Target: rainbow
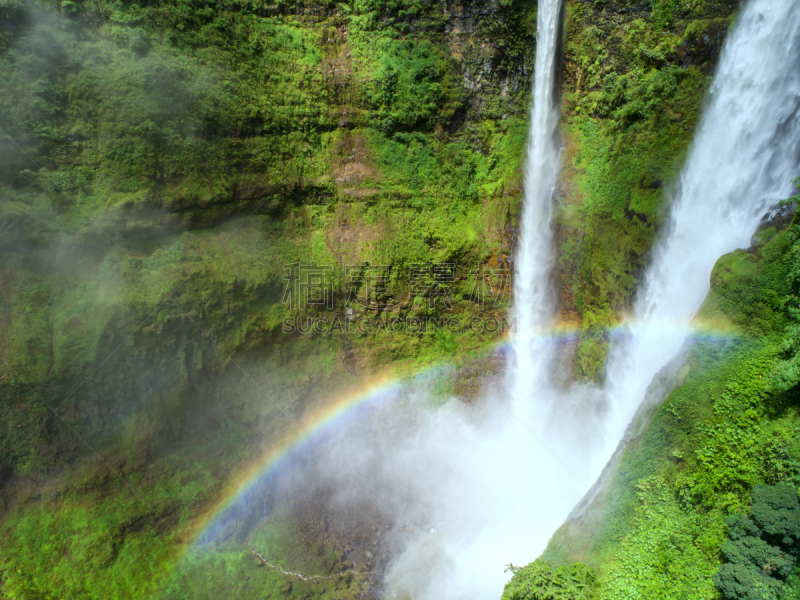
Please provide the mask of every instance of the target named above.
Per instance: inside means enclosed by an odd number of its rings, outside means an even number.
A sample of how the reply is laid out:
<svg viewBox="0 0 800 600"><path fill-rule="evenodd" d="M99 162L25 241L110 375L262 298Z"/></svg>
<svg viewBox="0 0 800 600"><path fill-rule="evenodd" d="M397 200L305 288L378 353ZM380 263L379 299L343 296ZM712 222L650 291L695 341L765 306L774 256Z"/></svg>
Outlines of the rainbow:
<svg viewBox="0 0 800 600"><path fill-rule="evenodd" d="M237 473L227 487L231 492L199 518L200 525L195 527L194 541L201 539L214 525L215 521L238 503L256 483L263 479L294 451L306 444L313 443L314 436L333 423L360 408L392 398L403 388L403 384L416 378L427 376L435 377L446 367L446 363L437 363L400 377L385 374L371 379L346 393L328 400L322 405L309 410L300 418L292 421L291 428L265 451L260 453L250 461L250 465ZM509 344L503 343L501 347Z"/></svg>
<svg viewBox="0 0 800 600"><path fill-rule="evenodd" d="M196 542L202 539L222 516L242 499L254 485L279 466L287 456L304 445L311 443L315 435L346 415L361 407L391 398L403 388L403 384L425 376L435 376L443 372L449 363L436 363L398 377L390 373L370 379L346 393L333 398L310 410L300 418L293 421L291 428L265 451L258 454L250 461L250 465L236 474L227 487L231 491L198 518L199 525L195 527L192 537ZM691 339L700 340L729 339L743 336L732 327L695 319L688 328L685 323L660 323L657 330L666 335L685 334ZM560 344L577 339L582 330L579 326L563 323L541 333L550 343ZM625 321L604 329L611 337L628 332L632 322ZM494 352L506 352L512 347L510 341L506 338L494 345Z"/></svg>

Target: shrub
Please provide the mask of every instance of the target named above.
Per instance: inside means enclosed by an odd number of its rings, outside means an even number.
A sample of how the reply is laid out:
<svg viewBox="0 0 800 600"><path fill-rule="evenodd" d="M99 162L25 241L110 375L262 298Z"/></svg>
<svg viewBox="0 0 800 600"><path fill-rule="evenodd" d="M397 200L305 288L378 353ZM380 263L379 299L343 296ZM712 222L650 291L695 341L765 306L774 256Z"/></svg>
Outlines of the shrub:
<svg viewBox="0 0 800 600"><path fill-rule="evenodd" d="M753 519L762 529L767 538L774 543L779 544L789 552L797 552L800 535L800 502L798 502L798 493L796 489L785 484L779 484L774 486L756 485L753 491Z"/></svg>
<svg viewBox="0 0 800 600"><path fill-rule="evenodd" d="M514 574L511 580L505 587L501 600L590 600L596 597L596 580L594 570L580 562L560 567L554 571L548 562L537 560L522 568L515 568L512 564L508 567Z"/></svg>

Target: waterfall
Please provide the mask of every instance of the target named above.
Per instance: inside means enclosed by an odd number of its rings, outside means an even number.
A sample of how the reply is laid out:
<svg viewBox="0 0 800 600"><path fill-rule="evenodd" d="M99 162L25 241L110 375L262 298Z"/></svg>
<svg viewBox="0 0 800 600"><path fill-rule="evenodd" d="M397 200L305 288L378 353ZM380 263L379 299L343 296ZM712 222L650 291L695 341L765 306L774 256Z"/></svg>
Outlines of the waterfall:
<svg viewBox="0 0 800 600"><path fill-rule="evenodd" d="M605 451L592 470L601 469L620 440L655 374L675 355L685 340L688 326L709 291L709 277L719 256L747 246L764 212L775 199L793 195L791 179L797 176L800 157L800 1L751 0L744 8L726 42L704 112L672 203L667 232L654 250L654 256L635 305L635 317L629 328L628 340L615 345L609 357L606 386L612 410L606 422Z"/></svg>
<svg viewBox="0 0 800 600"><path fill-rule="evenodd" d="M800 13L798 1L752 0L745 5L727 42L694 143L673 198L665 234L654 249L652 264L641 287L628 335L614 343L608 364L608 379L605 389L577 385L567 391L556 389L547 377L554 358L543 335L553 320L551 203L558 172L558 107L554 91L560 1L540 0L533 104L525 177L525 192L514 289L516 329L510 379L480 413L455 401L414 426L412 435L383 454L383 481L393 480L400 490L417 489L424 522L436 525L403 539L405 549L387 569L387 597L407 599L498 598L509 575L502 570L505 563L524 565L540 555L552 535L600 475L625 432L652 378L681 347L689 324L708 291L710 270L721 255L746 245L772 199L791 194L791 178L797 175L800 134L797 120L800 109Z"/></svg>
<svg viewBox="0 0 800 600"><path fill-rule="evenodd" d="M515 314L517 323L514 345L516 361L512 371L512 396L518 404L529 396L548 368L548 355L537 334L552 321L554 309L550 278L552 266L552 231L551 226L552 200L557 180L559 144L557 135L560 113L555 94L556 57L561 0L540 0L538 11L538 28L533 93L524 183L524 200L521 225L521 235L516 255L514 287Z"/></svg>
<svg viewBox="0 0 800 600"><path fill-rule="evenodd" d="M585 462L586 452L574 453L574 438L565 429L580 429L567 419L552 420L551 407L559 402L569 404L569 398L556 398L547 378L552 355L542 333L551 326L556 312L551 280L553 260L551 222L553 196L558 176L558 129L560 117L556 87L557 56L562 0L539 0L535 70L525 171L521 231L514 266L515 359L506 382L477 416L456 402L415 428L414 438L402 446L403 457L383 468L395 479L411 464L418 466L407 479L409 487L420 481L429 481L437 492L425 501L425 511L435 528L414 538L387 571L388 597L421 599L470 598L477 600L499 598L510 575L503 570L506 563L525 564L539 556L552 534L587 488L563 458Z"/></svg>

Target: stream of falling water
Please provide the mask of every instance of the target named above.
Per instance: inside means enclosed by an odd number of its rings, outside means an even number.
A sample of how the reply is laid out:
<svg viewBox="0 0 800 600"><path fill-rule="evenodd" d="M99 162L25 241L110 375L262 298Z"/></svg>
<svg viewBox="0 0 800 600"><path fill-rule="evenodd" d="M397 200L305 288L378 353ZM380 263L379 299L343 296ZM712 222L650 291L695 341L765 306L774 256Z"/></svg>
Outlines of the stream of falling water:
<svg viewBox="0 0 800 600"><path fill-rule="evenodd" d="M543 332L553 324L555 304L551 281L553 239L551 225L552 201L558 175L560 105L555 90L558 45L562 0L538 1L536 57L525 175L521 233L516 254L514 299L516 323L512 359L506 384L487 404L491 407L477 419L455 405L423 424L403 451L402 465L391 458L385 468L396 477L409 464L417 465L417 476L436 485L435 497L425 508L435 527L411 544L390 568L387 579L390 596L419 599L469 598L476 599L499 598L509 575L503 571L507 563L525 564L541 553L548 538L588 488L582 466L588 446L582 441L585 426L576 426L574 419L552 420L554 393L547 383L553 355ZM564 407L578 404L566 394L560 400ZM594 410L586 410L582 421L589 425Z"/></svg>
<svg viewBox="0 0 800 600"><path fill-rule="evenodd" d="M391 520L392 558L385 571L385 597L400 600L498 600L510 575L503 570L506 564L524 565L540 556L550 538L597 481L619 445L655 374L676 354L684 342L689 324L708 291L710 271L720 255L746 245L769 205L792 192L791 180L800 173L800 0L748 0L727 40L694 143L671 201L671 214L639 293L627 334L615 341L608 364L606 388L575 385L565 391L551 382L555 354L548 345L546 333L556 314L551 278L553 259L551 220L553 194L558 176L558 99L555 91L561 0L539 0L536 64L521 232L516 258L515 297L517 326L507 380L472 407L456 400L431 411L424 386L411 386L407 398L385 407L380 428L356 419L331 431L319 456L292 474L299 498L305 486L335 489L330 503L347 507L369 495L369 504Z"/></svg>
<svg viewBox="0 0 800 600"><path fill-rule="evenodd" d="M603 452L594 458L593 474L602 469L625 431L655 374L676 354L686 338L686 328L707 295L711 270L719 257L738 248L747 248L760 219L770 204L793 194L792 179L797 176L800 154L800 0L752 0L746 4L726 42L694 144L681 175L679 188L672 202L668 232L658 244L637 301L628 339L614 346L607 367L607 389L611 410L605 424Z"/></svg>
<svg viewBox="0 0 800 600"><path fill-rule="evenodd" d="M524 183L524 200L521 225L521 234L516 252L514 290L516 325L514 344L514 361L510 375L512 395L516 403L524 402L549 370L550 354L541 334L553 322L554 310L553 292L550 283L552 264L552 201L558 175L558 159L559 149L558 128L560 113L555 92L558 32L561 0L543 0L539 3L537 41L533 93Z"/></svg>

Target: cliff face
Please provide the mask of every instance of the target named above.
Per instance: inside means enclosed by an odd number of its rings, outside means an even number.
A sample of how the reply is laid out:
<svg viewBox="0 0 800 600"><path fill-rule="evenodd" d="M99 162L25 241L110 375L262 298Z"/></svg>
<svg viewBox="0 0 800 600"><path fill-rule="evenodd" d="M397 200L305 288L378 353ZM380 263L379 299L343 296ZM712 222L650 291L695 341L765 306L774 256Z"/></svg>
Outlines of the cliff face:
<svg viewBox="0 0 800 600"><path fill-rule="evenodd" d="M8 1L0 8L0 134L0 456L5 537L4 591L34 597L69 588L92 597L147 595L166 572L176 546L225 485L240 456L280 439L283 412L301 415L331 395L390 365L399 374L434 361L469 362L443 392L473 390L495 363L470 357L486 355L503 331L466 323L505 317L508 301L493 302L503 287L515 239L535 42L536 4L520 0L427 3L416 0L264 3L236 0L126 2L45 0L35 3ZM576 345L566 349L563 376L600 380L609 328L628 307L662 219L666 190L680 166L735 2L655 1L648 3L571 1L565 9L563 105L565 149L557 215L557 281L562 318L581 332ZM293 267L324 266L320 301L299 303ZM286 318L356 324L374 322L352 332L285 333ZM419 318L455 319L458 325L422 332L407 324ZM66 541L63 553L25 553L50 538ZM76 527L87 510L95 534ZM137 566L143 553L154 557L146 570ZM87 584L93 571L106 574Z"/></svg>
<svg viewBox="0 0 800 600"><path fill-rule="evenodd" d="M556 221L558 252L557 283L562 320L581 329L571 373L576 377L601 380L608 347L608 332L631 307L638 282L648 263L648 253L666 216L670 194L699 117L703 98L737 2L604 2L594 3L573 1L567 4L565 55L563 172Z"/></svg>
<svg viewBox="0 0 800 600"><path fill-rule="evenodd" d="M20 596L148 597L161 585L201 519L244 465L239 457L254 457L289 434L298 419L389 366L397 376L442 359L457 364L500 338L497 328L438 327L419 332L423 319L503 317L506 304L481 306L471 273L486 263L496 269L511 250L510 217L519 204L520 158L524 151L535 20L529 3L390 3L90 2L6 2L0 9L2 104L0 111L0 261L0 436L3 530L2 593ZM475 388L487 366L466 366L457 389ZM263 584L279 593L286 579L277 572ZM331 332L306 326L309 318L340 326ZM199 580L185 587L185 594L210 593ZM351 583L345 576L335 584L345 596ZM322 280L314 289L307 287L309 271ZM211 559L238 560L240 549ZM55 540L60 551L45 550Z"/></svg>
<svg viewBox="0 0 800 600"><path fill-rule="evenodd" d="M227 370L232 356L252 352L289 358L305 341L283 334L284 317L405 319L418 314L432 317L481 315L472 296L475 270L510 253L508 215L516 209L534 37L530 8L522 3L426 4L416 2L332 4L284 3L263 6L245 2L63 3L9 3L2 8L3 77L9 91L3 97L2 248L4 390L8 394L7 467L31 455L19 449L21 440L41 441L37 423L50 417L44 405L18 413L19 398L46 390L47 402L101 419L134 410L159 394L175 395ZM444 338L399 332L395 335L328 336L317 344L343 367L370 368L393 361L473 349L497 339L493 331ZM332 301L298 306L299 289L287 289L287 264L331 267L320 290ZM430 282L412 282L411 264L453 265L442 281L446 294L412 313L413 295L430 291ZM385 273L346 272L344 267L368 264L393 267ZM64 426L51 422L56 440ZM84 381L83 394L68 394Z"/></svg>

